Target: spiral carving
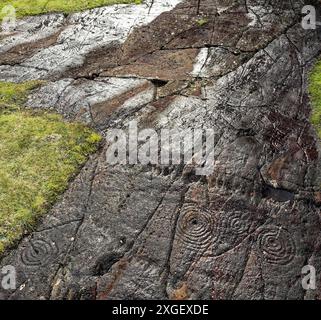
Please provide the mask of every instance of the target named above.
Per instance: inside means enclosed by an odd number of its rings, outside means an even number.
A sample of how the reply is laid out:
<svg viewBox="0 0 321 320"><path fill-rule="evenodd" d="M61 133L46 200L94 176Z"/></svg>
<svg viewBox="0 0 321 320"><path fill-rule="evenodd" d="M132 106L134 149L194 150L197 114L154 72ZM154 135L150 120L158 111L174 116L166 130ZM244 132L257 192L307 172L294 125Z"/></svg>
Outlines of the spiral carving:
<svg viewBox="0 0 321 320"><path fill-rule="evenodd" d="M236 240L241 238L247 235L252 224L252 220L250 212L246 211L225 211L220 213L220 214L215 225L214 238L214 243L219 245L223 244L225 245L229 244L232 245Z"/></svg>
<svg viewBox="0 0 321 320"><path fill-rule="evenodd" d="M260 229L258 233L257 238L257 244L259 249L263 257L269 264L285 265L291 262L295 256L296 250L295 244L293 239L290 233L281 227L273 226L269 226Z"/></svg>
<svg viewBox="0 0 321 320"><path fill-rule="evenodd" d="M251 224L250 214L248 212L234 211L235 212L227 213L223 213L223 215L221 215L221 228L227 232L230 233L237 235L241 235L247 232Z"/></svg>
<svg viewBox="0 0 321 320"><path fill-rule="evenodd" d="M198 250L207 248L211 243L212 238L213 226L212 218L210 213L204 210L200 210L194 207L187 207L179 218L177 226L177 235L182 242L189 248Z"/></svg>
<svg viewBox="0 0 321 320"><path fill-rule="evenodd" d="M31 244L22 252L21 257L22 262L27 266L33 267L46 265L50 260L57 256L58 252L58 249L55 243L43 240L35 240L29 243Z"/></svg>

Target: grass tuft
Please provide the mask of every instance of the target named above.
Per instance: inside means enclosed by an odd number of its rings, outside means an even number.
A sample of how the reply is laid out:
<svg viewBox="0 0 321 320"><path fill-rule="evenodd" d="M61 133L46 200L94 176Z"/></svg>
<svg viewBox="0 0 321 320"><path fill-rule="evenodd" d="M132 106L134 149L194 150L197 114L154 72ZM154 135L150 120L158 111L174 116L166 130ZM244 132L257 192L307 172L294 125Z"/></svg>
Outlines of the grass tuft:
<svg viewBox="0 0 321 320"><path fill-rule="evenodd" d="M207 18L202 18L196 21L196 22L199 27L201 27L207 24L209 21Z"/></svg>

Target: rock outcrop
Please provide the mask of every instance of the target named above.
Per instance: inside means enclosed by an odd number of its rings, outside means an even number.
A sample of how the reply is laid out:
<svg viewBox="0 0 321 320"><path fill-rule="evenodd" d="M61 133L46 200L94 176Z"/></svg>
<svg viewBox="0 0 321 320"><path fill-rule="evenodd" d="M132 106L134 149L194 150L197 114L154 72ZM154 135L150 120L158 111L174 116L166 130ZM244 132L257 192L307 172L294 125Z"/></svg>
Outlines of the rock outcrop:
<svg viewBox="0 0 321 320"><path fill-rule="evenodd" d="M18 290L0 292L2 299L316 299L320 298L320 289L304 291L301 284L302 266L311 265L317 269L317 285L321 285L320 193L321 186L320 146L315 132L309 121L311 109L307 88L308 72L321 51L321 30L304 30L301 25L301 10L306 1L252 0L153 0L140 5L124 5L101 8L67 16L56 14L28 18L21 21L15 34L6 36L0 43L0 80L18 82L33 79L43 79L48 82L30 96L27 105L33 108L45 108L62 113L67 120L83 121L105 135L113 128L126 129L129 121L136 120L141 128L212 128L215 132L215 165L212 173L205 177L199 176L187 165L109 165L106 160L107 143L89 160L61 199L39 223L38 228L3 257L0 265L14 265L17 269Z"/></svg>

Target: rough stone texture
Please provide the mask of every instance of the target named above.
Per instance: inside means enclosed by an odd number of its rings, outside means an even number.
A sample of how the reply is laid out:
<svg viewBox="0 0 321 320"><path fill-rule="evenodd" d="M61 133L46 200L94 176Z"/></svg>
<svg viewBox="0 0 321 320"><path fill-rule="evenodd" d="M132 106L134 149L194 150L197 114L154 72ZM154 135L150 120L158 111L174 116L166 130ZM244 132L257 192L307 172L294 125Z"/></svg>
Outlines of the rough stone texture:
<svg viewBox="0 0 321 320"><path fill-rule="evenodd" d="M320 146L309 120L311 109L307 92L307 74L321 50L321 30L303 30L300 25L301 9L306 1L214 0L155 1L152 6L112 6L62 18L56 14L49 32L45 26L34 32L37 43L44 48L35 53L36 43L28 44L22 36L2 40L3 62L12 59L11 63L0 67L2 80L49 79L48 83L29 97L28 107L55 109L68 119L85 121L104 134L111 128L125 128L130 120L137 120L141 128L215 128L215 168L209 177L196 176L190 166L109 165L106 161L107 143L88 162L60 200L39 224L36 231L22 239L18 246L3 257L1 265L13 264L18 270L18 290L0 292L3 299L219 299L319 299L321 278L320 197L321 176ZM57 48L67 44L67 53L72 49L67 34L77 34L77 25L89 25L93 32L88 44L76 54L67 54L62 61ZM304 291L301 285L301 268L309 263L317 270L318 290ZM113 36L104 33L116 11L120 11L119 28L115 26ZM60 36L64 43L51 44L52 38L58 32L60 23L65 24ZM30 49L23 60L16 52L21 45ZM26 19L32 23L40 20L52 21L50 16ZM137 16L138 21L129 24L127 15ZM104 25L92 23L98 17ZM206 20L206 24L197 23L201 18Z"/></svg>

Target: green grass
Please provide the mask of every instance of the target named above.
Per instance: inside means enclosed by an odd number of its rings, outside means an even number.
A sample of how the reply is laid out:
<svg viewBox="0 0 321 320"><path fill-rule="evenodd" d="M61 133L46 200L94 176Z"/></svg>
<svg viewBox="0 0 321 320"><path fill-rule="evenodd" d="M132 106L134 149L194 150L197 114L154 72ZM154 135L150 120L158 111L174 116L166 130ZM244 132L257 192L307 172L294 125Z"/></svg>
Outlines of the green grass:
<svg viewBox="0 0 321 320"><path fill-rule="evenodd" d="M196 21L197 25L201 27L205 25L209 22L207 18L202 18Z"/></svg>
<svg viewBox="0 0 321 320"><path fill-rule="evenodd" d="M321 59L315 66L310 75L309 82L309 90L311 98L312 104L312 110L311 121L315 128L320 139L321 137Z"/></svg>
<svg viewBox="0 0 321 320"><path fill-rule="evenodd" d="M34 89L43 83L42 81L30 81L23 83L19 84L11 83L0 82L0 112L3 112L5 108L11 110L18 108L26 101L28 91Z"/></svg>
<svg viewBox="0 0 321 320"><path fill-rule="evenodd" d="M43 113L34 113L19 108L26 98L27 92L39 84L35 82L20 84L4 83L0 82L0 203L0 254L17 240L25 233L31 230L39 217L45 213L67 187L70 180L78 171L80 166L84 164L90 154L96 151L101 137L90 129L78 123L66 123L59 115Z"/></svg>
<svg viewBox="0 0 321 320"><path fill-rule="evenodd" d="M0 2L0 20L5 16L4 12L1 13L2 8L7 5L11 5L15 7L17 16L19 17L31 15L36 15L51 12L59 12L70 13L107 5L136 3L137 4L141 3L141 0L5 0Z"/></svg>

